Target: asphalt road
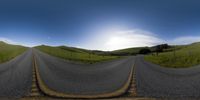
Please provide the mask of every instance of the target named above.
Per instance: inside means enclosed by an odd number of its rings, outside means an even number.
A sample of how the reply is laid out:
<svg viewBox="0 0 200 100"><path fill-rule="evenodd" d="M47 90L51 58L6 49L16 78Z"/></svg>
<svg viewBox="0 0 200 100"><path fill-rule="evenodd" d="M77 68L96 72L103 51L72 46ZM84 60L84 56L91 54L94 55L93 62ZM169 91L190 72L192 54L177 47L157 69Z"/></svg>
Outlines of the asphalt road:
<svg viewBox="0 0 200 100"><path fill-rule="evenodd" d="M32 81L32 77L33 57L32 53L34 53L37 64L41 77L44 82L49 88L59 92L70 94L87 95L91 95L114 92L124 86L127 81L133 66L135 67L137 92L138 96L147 97L184 97L200 97L200 66L191 67L191 68L180 69L166 68L144 61L143 56L131 57L101 63L91 64L81 64L69 62L65 60L55 57L46 54L34 49L32 50L28 50L28 51L6 63L0 64L0 97L22 97L29 93L31 87Z"/></svg>
<svg viewBox="0 0 200 100"><path fill-rule="evenodd" d="M136 77L137 91L139 96L158 97L200 97L200 66L190 67L192 68L180 69L166 68L144 61L142 56L138 56L136 60L136 65L135 63L136 71Z"/></svg>
<svg viewBox="0 0 200 100"><path fill-rule="evenodd" d="M91 95L114 92L124 86L128 79L132 68L134 63L134 57L130 57L125 59L120 59L101 63L91 64L81 64L69 62L65 61L67 60L60 59L56 57L51 56L45 53L41 52L37 50L33 50L35 55L36 60L39 71L41 77L44 82L49 88L59 92L70 94L87 95Z"/></svg>
<svg viewBox="0 0 200 100"><path fill-rule="evenodd" d="M24 96L28 94L30 90L32 82L32 52L33 51L29 50L27 51L21 55L16 57L13 59L5 63L1 64L0 65L0 97L20 97Z"/></svg>

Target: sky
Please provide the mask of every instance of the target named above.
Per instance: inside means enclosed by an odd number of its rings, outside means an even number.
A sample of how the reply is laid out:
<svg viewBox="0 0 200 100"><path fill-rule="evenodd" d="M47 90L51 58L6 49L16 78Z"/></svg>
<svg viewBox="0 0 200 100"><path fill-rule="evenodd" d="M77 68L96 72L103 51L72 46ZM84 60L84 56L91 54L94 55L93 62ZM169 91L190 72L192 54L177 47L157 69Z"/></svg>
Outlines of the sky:
<svg viewBox="0 0 200 100"><path fill-rule="evenodd" d="M134 47L151 46L163 43L174 44L172 45L188 44L200 41L200 1L196 0L0 0L0 41L5 41L9 43L18 44L31 47L42 44L54 46L63 45L96 50L113 50Z"/></svg>

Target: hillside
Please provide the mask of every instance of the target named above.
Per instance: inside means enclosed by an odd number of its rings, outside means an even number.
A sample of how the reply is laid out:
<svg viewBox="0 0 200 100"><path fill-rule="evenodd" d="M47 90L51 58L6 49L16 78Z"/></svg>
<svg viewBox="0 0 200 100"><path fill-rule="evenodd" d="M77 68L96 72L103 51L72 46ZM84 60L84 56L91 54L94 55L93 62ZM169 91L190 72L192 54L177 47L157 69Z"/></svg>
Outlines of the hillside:
<svg viewBox="0 0 200 100"><path fill-rule="evenodd" d="M68 60L77 61L87 63L93 63L102 61L109 60L117 58L120 58L116 56L103 55L97 54L95 54L97 53L89 50L88 50L77 48L71 47L61 46L55 47L43 45L35 47L36 49L40 49L39 50L54 56L62 58Z"/></svg>
<svg viewBox="0 0 200 100"><path fill-rule="evenodd" d="M19 55L25 51L27 50L27 48L22 46L16 45L7 44L7 43L0 41L0 63L2 63L14 58L15 57Z"/></svg>
<svg viewBox="0 0 200 100"><path fill-rule="evenodd" d="M112 54L117 55L134 55L139 54L139 51L144 48L150 48L148 47L138 47L134 48L129 48L117 50L111 52Z"/></svg>
<svg viewBox="0 0 200 100"><path fill-rule="evenodd" d="M174 47L176 48L174 51L172 47L171 51L169 48L168 52L164 52L159 54L158 56L154 55L149 55L145 56L145 60L149 61L153 63L158 64L165 67L176 68L184 68L194 66L200 64L200 42L196 43L195 43L188 45Z"/></svg>

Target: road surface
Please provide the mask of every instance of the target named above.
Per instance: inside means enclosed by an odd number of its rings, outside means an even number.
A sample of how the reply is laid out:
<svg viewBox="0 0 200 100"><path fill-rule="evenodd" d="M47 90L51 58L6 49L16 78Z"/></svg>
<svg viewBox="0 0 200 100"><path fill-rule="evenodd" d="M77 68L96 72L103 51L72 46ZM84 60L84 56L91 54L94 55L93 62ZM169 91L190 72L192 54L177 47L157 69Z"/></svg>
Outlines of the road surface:
<svg viewBox="0 0 200 100"><path fill-rule="evenodd" d="M119 89L124 86L124 85L127 81L130 75L134 62L134 57L130 57L125 59L120 59L101 63L91 64L81 64L71 63L59 58L51 56L37 50L33 50L35 55L35 57L41 78L48 87L56 91L68 94L83 95L93 95L107 93L113 92Z"/></svg>
<svg viewBox="0 0 200 100"><path fill-rule="evenodd" d="M33 51L29 50L27 51L21 55L16 57L13 59L5 63L1 64L0 65L0 97L20 97L24 96L28 94L30 90L32 82L32 52Z"/></svg>
<svg viewBox="0 0 200 100"><path fill-rule="evenodd" d="M160 66L144 61L143 57L142 56L138 56L135 65L136 73L136 77L137 91L139 96L158 97L200 97L200 66L197 66L189 68L177 69L160 67Z"/></svg>
<svg viewBox="0 0 200 100"><path fill-rule="evenodd" d="M119 89L124 86L128 79L130 75L133 64L135 68L137 92L138 96L147 97L200 97L200 66L191 67L191 68L180 69L166 68L144 61L143 56L132 57L99 63L93 64L81 64L69 62L65 60L55 57L51 56L47 54L34 49L27 50L28 51L6 63L0 64L0 97L20 97L24 96L29 93L31 87L32 79L33 56L32 52L36 56L34 57L38 67L41 79L42 79L47 87L53 90L64 93L68 94L83 95L93 95L113 92Z"/></svg>

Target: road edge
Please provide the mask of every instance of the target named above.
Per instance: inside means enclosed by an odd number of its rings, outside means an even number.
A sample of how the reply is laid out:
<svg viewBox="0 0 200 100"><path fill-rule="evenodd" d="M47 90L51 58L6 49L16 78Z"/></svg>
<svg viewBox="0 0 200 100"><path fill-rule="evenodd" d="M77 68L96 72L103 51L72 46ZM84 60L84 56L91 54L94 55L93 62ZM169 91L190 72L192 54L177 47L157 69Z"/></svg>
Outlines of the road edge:
<svg viewBox="0 0 200 100"><path fill-rule="evenodd" d="M128 78L127 82L125 83L123 87L113 92L109 93L94 95L84 95L70 94L59 92L49 88L43 81L40 76L39 71L35 57L34 53L33 55L34 62L34 66L36 73L36 77L39 87L44 94L55 97L68 98L79 98L90 99L105 98L116 97L121 95L127 92L128 89L132 82L131 82L132 80L134 67L135 63L133 65L131 69L131 71Z"/></svg>

